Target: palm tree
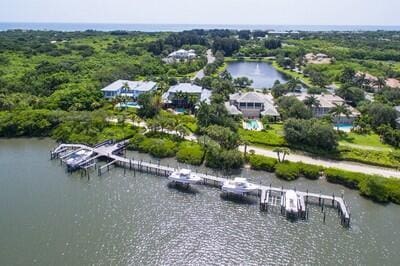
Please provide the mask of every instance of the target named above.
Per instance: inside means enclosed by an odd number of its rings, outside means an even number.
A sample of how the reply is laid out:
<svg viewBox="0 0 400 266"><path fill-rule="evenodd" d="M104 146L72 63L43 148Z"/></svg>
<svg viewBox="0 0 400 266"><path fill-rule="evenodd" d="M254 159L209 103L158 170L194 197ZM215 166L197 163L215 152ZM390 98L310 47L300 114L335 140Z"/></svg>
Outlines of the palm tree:
<svg viewBox="0 0 400 266"><path fill-rule="evenodd" d="M121 88L123 92L126 92L130 90L130 88L128 82L123 82L122 87Z"/></svg>
<svg viewBox="0 0 400 266"><path fill-rule="evenodd" d="M320 106L320 102L317 97L316 97L313 95L309 96L308 95L304 101L303 101L306 106L310 108L314 108L312 107L318 108Z"/></svg>
<svg viewBox="0 0 400 266"><path fill-rule="evenodd" d="M280 148L275 148L273 151L277 153L278 161L278 162L283 163L285 161L285 157L290 154L290 150L288 148L284 148L278 147ZM281 153L282 155L282 160L281 157Z"/></svg>
<svg viewBox="0 0 400 266"><path fill-rule="evenodd" d="M340 104L342 105L336 104L338 105L334 105L336 106L332 108L330 112L335 119L336 121L337 131L339 131L340 116L343 115L344 115L348 118L350 116L351 112L345 104Z"/></svg>
<svg viewBox="0 0 400 266"><path fill-rule="evenodd" d="M189 131L185 126L183 123L178 124L175 128L175 130L182 139L186 137L185 136L189 135Z"/></svg>

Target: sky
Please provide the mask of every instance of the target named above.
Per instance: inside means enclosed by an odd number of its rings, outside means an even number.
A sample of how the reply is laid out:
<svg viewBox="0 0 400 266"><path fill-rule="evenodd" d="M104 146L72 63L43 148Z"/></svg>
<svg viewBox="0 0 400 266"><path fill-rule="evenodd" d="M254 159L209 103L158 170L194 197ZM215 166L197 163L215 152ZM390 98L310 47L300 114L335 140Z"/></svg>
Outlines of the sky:
<svg viewBox="0 0 400 266"><path fill-rule="evenodd" d="M50 22L81 23L138 23L161 24L244 24L279 25L400 25L400 0L196 0L65 0L0 0L0 22Z"/></svg>

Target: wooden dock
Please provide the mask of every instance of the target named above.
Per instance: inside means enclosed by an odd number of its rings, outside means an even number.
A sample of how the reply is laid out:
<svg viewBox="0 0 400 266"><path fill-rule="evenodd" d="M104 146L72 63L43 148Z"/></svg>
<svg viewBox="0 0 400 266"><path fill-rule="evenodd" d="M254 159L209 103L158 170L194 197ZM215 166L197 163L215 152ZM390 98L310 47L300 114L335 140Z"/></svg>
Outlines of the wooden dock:
<svg viewBox="0 0 400 266"><path fill-rule="evenodd" d="M61 144L49 153L52 160L58 158L63 161L79 150L87 150L92 151L92 156L79 164L80 168L86 172L91 167L97 168L98 176L102 175L105 171L109 171L111 166L117 166L134 171L135 174L137 171L167 177L178 169L150 161L136 160L120 156L119 154L124 150L128 143L127 141L118 142L106 141L93 147L81 144ZM350 227L350 213L346 204L342 196L326 195L319 193L314 193L299 191L295 191L298 197L299 214L299 218L305 219L308 218L308 204L318 204L321 208L323 212L326 207L337 208L341 223L344 227ZM272 208L280 208L281 214L284 214L285 204L285 193L289 190L270 186L261 185L256 185L258 188L257 196L259 197L260 210L267 211ZM204 180L202 184L221 188L224 182L228 181L228 178L215 176L202 173L195 173ZM96 167L96 159L104 159L109 162L100 167ZM324 213L324 223L325 221L325 211Z"/></svg>

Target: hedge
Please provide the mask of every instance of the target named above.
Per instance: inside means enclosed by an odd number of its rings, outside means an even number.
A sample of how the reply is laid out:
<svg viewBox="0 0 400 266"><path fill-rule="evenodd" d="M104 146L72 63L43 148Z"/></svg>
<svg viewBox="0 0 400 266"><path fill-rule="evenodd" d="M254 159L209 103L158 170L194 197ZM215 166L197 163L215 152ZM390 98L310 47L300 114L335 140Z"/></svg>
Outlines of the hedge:
<svg viewBox="0 0 400 266"><path fill-rule="evenodd" d="M321 177L321 172L322 172L324 168L320 166L313 165L307 164L301 162L296 164L300 165L299 166L301 175L308 179L314 180L319 179L320 175Z"/></svg>
<svg viewBox="0 0 400 266"><path fill-rule="evenodd" d="M176 155L178 161L182 163L192 164L193 165L201 165L203 161L204 155L204 151L200 145L196 143L188 142L184 142L180 144L179 149Z"/></svg>
<svg viewBox="0 0 400 266"><path fill-rule="evenodd" d="M252 169L257 170L263 170L269 172L274 172L275 170L275 165L277 164L277 160L274 158L267 157L259 155L250 155L249 158L249 162L251 166Z"/></svg>
<svg viewBox="0 0 400 266"><path fill-rule="evenodd" d="M136 134L130 140L128 147L128 149L137 150L143 152L148 153L155 157L160 158L171 157L176 155L177 149L177 143L169 139L149 138L140 134Z"/></svg>
<svg viewBox="0 0 400 266"><path fill-rule="evenodd" d="M344 185L352 189L359 189L361 195L370 198L375 201L385 203L390 201L397 204L400 204L400 179L392 178L386 178L382 176L365 174L346 171L337 169L330 168L325 170L326 179L330 182Z"/></svg>
<svg viewBox="0 0 400 266"><path fill-rule="evenodd" d="M300 164L287 162L283 162L285 163L280 163L276 164L275 169L275 173L277 177L285 180L290 181L294 180L300 177L301 172L300 169Z"/></svg>

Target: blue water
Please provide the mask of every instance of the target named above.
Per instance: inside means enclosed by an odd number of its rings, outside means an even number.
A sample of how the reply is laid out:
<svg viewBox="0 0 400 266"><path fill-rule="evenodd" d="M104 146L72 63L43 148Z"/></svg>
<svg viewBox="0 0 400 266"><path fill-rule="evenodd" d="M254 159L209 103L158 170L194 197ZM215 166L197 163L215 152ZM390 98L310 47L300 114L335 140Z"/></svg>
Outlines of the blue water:
<svg viewBox="0 0 400 266"><path fill-rule="evenodd" d="M248 121L247 122L247 129L257 129L255 130L259 129L259 125L257 121L255 120L250 120Z"/></svg>
<svg viewBox="0 0 400 266"><path fill-rule="evenodd" d="M340 131L346 132L350 132L353 127L353 125L351 124L339 124L335 125L335 129L336 128L338 127Z"/></svg>
<svg viewBox="0 0 400 266"><path fill-rule="evenodd" d="M255 62L239 61L237 62L232 62L228 63L227 69L230 74L235 78L242 77L246 77L253 81L250 87L257 89L270 88L272 87L277 79L281 83L287 83L287 78L282 73L278 71L270 64L263 62Z"/></svg>
<svg viewBox="0 0 400 266"><path fill-rule="evenodd" d="M88 30L109 31L116 30L139 31L149 32L168 31L172 31L176 32L185 30L198 29L246 29L255 30L296 31L374 31L378 30L393 31L400 31L400 26L372 26L365 25L361 26L349 25L273 25L246 25L212 24L125 24L103 23L41 23L19 22L0 22L0 31L3 31L12 29L35 30L47 30L70 31L81 31Z"/></svg>

